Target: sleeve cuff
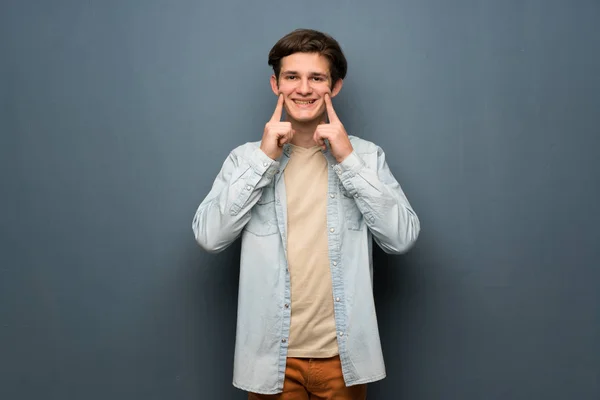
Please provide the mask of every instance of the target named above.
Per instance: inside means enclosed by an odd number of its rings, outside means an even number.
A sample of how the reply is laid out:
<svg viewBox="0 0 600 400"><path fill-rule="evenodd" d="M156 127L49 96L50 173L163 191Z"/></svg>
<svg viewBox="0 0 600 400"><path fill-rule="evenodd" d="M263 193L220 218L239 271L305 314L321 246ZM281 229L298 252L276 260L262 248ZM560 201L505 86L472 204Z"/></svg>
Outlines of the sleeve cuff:
<svg viewBox="0 0 600 400"><path fill-rule="evenodd" d="M364 165L364 161L357 155L354 150L350 155L345 158L342 162L334 166L333 168L340 178L345 175L349 175L352 176L360 170Z"/></svg>
<svg viewBox="0 0 600 400"><path fill-rule="evenodd" d="M276 161L267 156L259 147L253 153L250 160L249 160L253 170L260 176L266 176L271 178L277 173L280 164L279 161Z"/></svg>

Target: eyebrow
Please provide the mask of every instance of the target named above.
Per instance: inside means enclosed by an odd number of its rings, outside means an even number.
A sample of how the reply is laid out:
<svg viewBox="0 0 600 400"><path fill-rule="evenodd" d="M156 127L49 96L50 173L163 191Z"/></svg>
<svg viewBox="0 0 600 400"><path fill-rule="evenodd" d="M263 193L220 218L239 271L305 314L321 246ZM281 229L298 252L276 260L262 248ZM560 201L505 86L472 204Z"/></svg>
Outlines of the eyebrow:
<svg viewBox="0 0 600 400"><path fill-rule="evenodd" d="M327 74L318 72L312 72L307 75L314 77L320 77L327 78L328 76ZM298 75L300 74L296 71L283 71L282 70L281 75Z"/></svg>

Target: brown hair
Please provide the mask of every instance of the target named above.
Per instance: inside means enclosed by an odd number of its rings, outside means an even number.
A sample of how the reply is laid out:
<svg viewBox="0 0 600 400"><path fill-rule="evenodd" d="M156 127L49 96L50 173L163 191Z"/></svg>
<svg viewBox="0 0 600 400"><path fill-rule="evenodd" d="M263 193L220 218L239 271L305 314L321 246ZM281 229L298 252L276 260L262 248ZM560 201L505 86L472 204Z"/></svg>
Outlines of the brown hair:
<svg viewBox="0 0 600 400"><path fill-rule="evenodd" d="M329 60L330 72L332 81L331 83L332 87L340 79L344 79L347 72L347 61L338 42L332 37L322 32L309 29L297 29L282 37L273 47L269 53L268 61L268 65L272 66L275 76L278 81L281 68L281 59L292 54L300 52L305 53L317 53Z"/></svg>

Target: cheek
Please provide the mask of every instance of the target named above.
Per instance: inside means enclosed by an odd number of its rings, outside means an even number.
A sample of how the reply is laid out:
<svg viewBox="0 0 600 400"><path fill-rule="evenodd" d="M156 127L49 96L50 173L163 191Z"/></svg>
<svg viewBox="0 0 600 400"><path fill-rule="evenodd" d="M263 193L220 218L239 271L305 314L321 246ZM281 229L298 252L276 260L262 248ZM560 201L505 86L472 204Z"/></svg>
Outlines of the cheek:
<svg viewBox="0 0 600 400"><path fill-rule="evenodd" d="M313 90L321 97L324 97L326 93L327 94L331 95L331 91L332 92L328 85L320 85L319 87L315 86Z"/></svg>
<svg viewBox="0 0 600 400"><path fill-rule="evenodd" d="M285 95L289 95L290 94L294 91L294 87L293 85L289 83L285 83L280 81L279 88L278 86L279 91Z"/></svg>

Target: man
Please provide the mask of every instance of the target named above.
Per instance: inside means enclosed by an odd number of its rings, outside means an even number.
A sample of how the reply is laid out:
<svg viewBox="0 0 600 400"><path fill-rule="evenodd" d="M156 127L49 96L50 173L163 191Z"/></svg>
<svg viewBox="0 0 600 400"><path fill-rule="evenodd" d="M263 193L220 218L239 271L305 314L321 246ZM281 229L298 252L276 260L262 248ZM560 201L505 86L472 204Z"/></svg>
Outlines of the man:
<svg viewBox="0 0 600 400"><path fill-rule="evenodd" d="M397 254L407 251L416 240L420 229L419 220L386 164L384 152L373 143L348 135L333 106L332 99L340 93L348 65L339 45L331 36L313 30L296 30L280 39L270 51L269 62L275 72L269 82L278 98L274 113L265 126L261 141L242 145L230 153L207 196L198 208L192 223L196 241L208 252L222 251L241 235L240 281L233 385L249 392L249 399L366 399L366 383L384 379L385 372L372 291L372 238L386 253Z"/></svg>

